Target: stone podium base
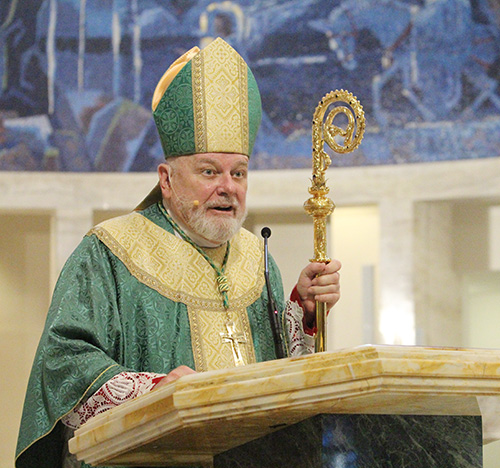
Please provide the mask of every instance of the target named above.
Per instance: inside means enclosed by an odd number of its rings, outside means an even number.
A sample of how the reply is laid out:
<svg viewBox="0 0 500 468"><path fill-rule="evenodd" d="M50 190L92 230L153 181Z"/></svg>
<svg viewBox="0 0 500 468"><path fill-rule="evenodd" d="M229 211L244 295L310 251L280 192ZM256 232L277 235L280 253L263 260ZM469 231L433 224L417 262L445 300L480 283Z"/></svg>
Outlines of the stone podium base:
<svg viewBox="0 0 500 468"><path fill-rule="evenodd" d="M322 414L270 434L218 455L214 459L214 468L275 468L279 467L296 468L482 468L482 429L480 416L423 416Z"/></svg>

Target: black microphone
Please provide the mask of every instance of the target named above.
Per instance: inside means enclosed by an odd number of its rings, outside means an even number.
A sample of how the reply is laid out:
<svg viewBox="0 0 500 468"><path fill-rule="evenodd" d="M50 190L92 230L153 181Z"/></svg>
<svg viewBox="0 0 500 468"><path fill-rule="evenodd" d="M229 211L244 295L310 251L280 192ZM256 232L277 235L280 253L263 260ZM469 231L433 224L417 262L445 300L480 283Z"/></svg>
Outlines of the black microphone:
<svg viewBox="0 0 500 468"><path fill-rule="evenodd" d="M269 227L263 227L261 231L261 235L264 239L264 250L265 270L265 275L269 276L268 257L268 239L271 235L271 231Z"/></svg>
<svg viewBox="0 0 500 468"><path fill-rule="evenodd" d="M268 239L271 235L271 231L269 227L264 227L263 229L262 227L261 234L263 238Z"/></svg>
<svg viewBox="0 0 500 468"><path fill-rule="evenodd" d="M285 354L283 350L283 343L278 310L272 296L269 275L268 246L268 239L271 235L271 231L269 227L265 227L261 230L261 234L264 239L264 253L265 269L264 273L268 299L268 311L275 347L277 359L285 357Z"/></svg>

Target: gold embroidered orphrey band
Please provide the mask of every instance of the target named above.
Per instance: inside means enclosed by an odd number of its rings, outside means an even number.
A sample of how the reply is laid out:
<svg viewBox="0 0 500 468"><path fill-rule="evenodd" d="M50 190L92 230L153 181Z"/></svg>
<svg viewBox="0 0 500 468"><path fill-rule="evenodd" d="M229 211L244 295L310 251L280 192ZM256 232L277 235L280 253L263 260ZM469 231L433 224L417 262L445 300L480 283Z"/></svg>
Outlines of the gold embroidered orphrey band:
<svg viewBox="0 0 500 468"><path fill-rule="evenodd" d="M136 212L103 222L91 230L88 235L94 234L117 256L136 279L171 300L184 303L187 307L191 331L192 348L197 372L225 368L241 364L240 358L245 365L256 361L247 308L260 297L264 284L264 267L262 251L259 240L243 228L231 241L231 250L225 270L229 281L229 310L225 310L218 292L214 271L205 259L190 245L157 225L140 214Z"/></svg>
<svg viewBox="0 0 500 468"><path fill-rule="evenodd" d="M192 87L194 111L196 148L199 153L219 151L224 147L224 152L249 154L249 129L248 74L247 65L241 56L228 44L220 39L216 39L212 44L204 49L192 59Z"/></svg>

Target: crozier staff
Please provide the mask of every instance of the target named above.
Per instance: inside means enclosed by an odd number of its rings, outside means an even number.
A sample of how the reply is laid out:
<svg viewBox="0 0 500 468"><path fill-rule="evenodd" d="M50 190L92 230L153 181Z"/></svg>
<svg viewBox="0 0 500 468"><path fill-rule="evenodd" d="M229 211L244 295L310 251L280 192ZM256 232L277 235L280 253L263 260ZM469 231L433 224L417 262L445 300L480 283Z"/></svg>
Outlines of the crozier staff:
<svg viewBox="0 0 500 468"><path fill-rule="evenodd" d="M67 442L73 431L92 416L189 373L237 366L276 358L271 328L266 309L268 298L264 285L264 261L262 241L241 227L246 214L248 163L261 118L261 103L257 85L251 71L238 53L220 38L201 50L194 48L175 61L159 82L153 98L153 112L166 160L158 167L159 183L133 213L106 221L92 229L84 238L63 268L55 290L29 382L18 443L16 467L49 468L83 466L67 453ZM269 264L270 285L283 325L289 353L295 355L311 352L316 300L325 302L330 309L339 299L339 262L308 264L300 274L290 300L285 303L279 270L271 257Z"/></svg>

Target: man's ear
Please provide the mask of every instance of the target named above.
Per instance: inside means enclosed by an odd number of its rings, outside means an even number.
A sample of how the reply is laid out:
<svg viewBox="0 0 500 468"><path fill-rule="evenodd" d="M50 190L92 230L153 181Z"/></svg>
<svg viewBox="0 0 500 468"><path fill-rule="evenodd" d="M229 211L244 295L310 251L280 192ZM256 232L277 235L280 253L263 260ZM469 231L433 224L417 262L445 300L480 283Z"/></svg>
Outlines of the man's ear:
<svg viewBox="0 0 500 468"><path fill-rule="evenodd" d="M160 188L161 188L162 196L165 199L170 199L172 195L171 177L172 167L166 163L161 163L158 167L158 172Z"/></svg>

